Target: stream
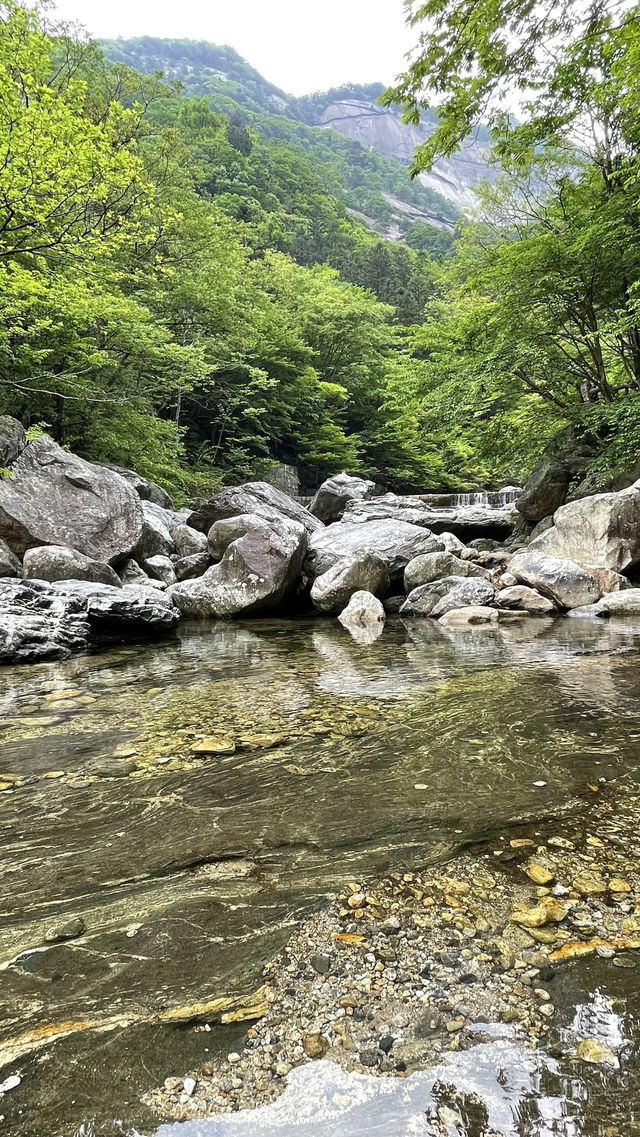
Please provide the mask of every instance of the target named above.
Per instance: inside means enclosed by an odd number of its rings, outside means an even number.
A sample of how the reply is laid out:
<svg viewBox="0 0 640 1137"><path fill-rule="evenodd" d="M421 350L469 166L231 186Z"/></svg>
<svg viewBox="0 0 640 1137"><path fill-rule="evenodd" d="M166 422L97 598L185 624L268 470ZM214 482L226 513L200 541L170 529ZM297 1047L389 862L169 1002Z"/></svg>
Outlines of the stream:
<svg viewBox="0 0 640 1137"><path fill-rule="evenodd" d="M466 1051L447 1074L426 1071L400 1083L349 1076L324 1062L293 1071L288 1090L267 1116L167 1125L139 1101L145 1090L238 1045L247 1027L241 1016L261 982L262 970L303 916L355 877L446 860L466 844L530 821L589 809L589 783L617 778L640 783L640 622L529 618L489 627L442 628L428 620L389 620L379 640L358 645L337 622L321 619L183 625L163 642L119 647L64 662L0 671L0 828L3 870L0 886L0 1081L17 1075L21 1082L0 1096L0 1133L12 1137L212 1137L268 1131L281 1137L427 1133L424 1102L442 1080L484 1091L493 1103L488 1121L519 1137L629 1137L640 1128L606 1129L609 1101L640 1091L618 1071L594 1071L581 1080L553 1060L522 1055L508 1038L498 1038L474 1064ZM583 964L569 971L559 1029L571 1030L578 1008L596 1005L624 1033L630 1052L639 1045L633 972L615 975L618 991ZM194 1031L194 1021L217 1023L225 1013L229 1025Z"/></svg>

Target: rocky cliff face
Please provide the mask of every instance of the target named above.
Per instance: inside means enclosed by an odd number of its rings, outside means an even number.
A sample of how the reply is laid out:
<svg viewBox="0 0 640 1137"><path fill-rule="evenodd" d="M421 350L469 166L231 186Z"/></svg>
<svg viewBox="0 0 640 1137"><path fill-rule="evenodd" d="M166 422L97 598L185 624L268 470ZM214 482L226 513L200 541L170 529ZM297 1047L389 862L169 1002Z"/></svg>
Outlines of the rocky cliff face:
<svg viewBox="0 0 640 1137"><path fill-rule="evenodd" d="M374 103L356 99L344 99L330 104L323 113L319 124L369 148L373 149L404 164L408 164L416 148L429 137L433 130L433 124L427 120L416 127L404 124L399 115ZM469 139L457 154L437 162L431 171L420 175L421 182L440 193L462 210L472 208L476 201L471 188L492 174L487 162L487 150L479 143Z"/></svg>

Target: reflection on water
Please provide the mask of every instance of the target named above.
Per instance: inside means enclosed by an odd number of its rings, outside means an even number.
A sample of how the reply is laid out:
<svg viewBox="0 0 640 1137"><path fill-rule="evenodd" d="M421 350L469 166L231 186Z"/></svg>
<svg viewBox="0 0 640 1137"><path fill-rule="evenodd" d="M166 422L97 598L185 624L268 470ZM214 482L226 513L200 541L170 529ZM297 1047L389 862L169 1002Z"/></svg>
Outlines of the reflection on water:
<svg viewBox="0 0 640 1137"><path fill-rule="evenodd" d="M4 870L0 884L0 965L3 969L0 1049L7 1073L21 1066L24 1084L1 1101L14 1137L66 1137L88 1118L100 1118L95 1134L111 1133L104 1118L124 1115L125 1130L150 1119L136 1107L137 1093L186 1065L175 1045L176 1061L162 1016L222 997L238 999L258 987L263 963L282 945L299 916L354 876L442 859L464 843L515 822L584 807L585 783L622 776L637 779L640 766L640 674L638 666L639 623L527 619L497 627L443 629L429 621L390 621L375 643L358 644L333 620L190 626L163 643L0 673L0 830ZM131 1037L146 1050L132 1062ZM126 1110L118 1084L126 1076ZM203 739L210 752L193 752Z"/></svg>
<svg viewBox="0 0 640 1137"><path fill-rule="evenodd" d="M503 1037L465 1052L447 1054L440 1065L401 1079L380 1079L346 1072L328 1060L295 1069L288 1077L286 1091L280 1099L261 1109L207 1120L160 1125L154 1137L257 1137L262 1133L277 1137L371 1137L535 1137L631 1137L640 1132L640 1027L637 979L600 961L592 960L573 965L563 973L563 989L557 1000L560 1022L545 1053L524 1050L509 1037L509 1028L501 1026ZM608 1044L618 1057L620 1069L589 1065L573 1057L578 1044L586 1038Z"/></svg>

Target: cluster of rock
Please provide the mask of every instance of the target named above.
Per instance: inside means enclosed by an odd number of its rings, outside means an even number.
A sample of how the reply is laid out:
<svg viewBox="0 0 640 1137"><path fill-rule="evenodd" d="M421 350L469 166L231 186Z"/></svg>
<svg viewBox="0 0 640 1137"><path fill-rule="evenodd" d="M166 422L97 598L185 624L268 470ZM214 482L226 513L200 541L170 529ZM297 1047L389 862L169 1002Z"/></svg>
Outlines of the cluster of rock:
<svg viewBox="0 0 640 1137"><path fill-rule="evenodd" d="M164 633L182 617L202 619L312 610L334 615L360 639L381 631L386 612L437 618L446 623L488 623L522 614L569 610L598 615L640 611L640 590L632 589L624 572L640 562L640 483L618 493L601 494L562 506L526 547L496 542L511 535L515 516L511 505L499 510L476 506L439 510L417 497L380 494L373 482L341 473L325 481L308 508L264 481L225 489L193 510L177 511L165 491L129 470L89 462L64 450L45 435L28 443L18 421L0 418L0 467L8 472L0 480L0 663L62 657L103 636Z"/></svg>

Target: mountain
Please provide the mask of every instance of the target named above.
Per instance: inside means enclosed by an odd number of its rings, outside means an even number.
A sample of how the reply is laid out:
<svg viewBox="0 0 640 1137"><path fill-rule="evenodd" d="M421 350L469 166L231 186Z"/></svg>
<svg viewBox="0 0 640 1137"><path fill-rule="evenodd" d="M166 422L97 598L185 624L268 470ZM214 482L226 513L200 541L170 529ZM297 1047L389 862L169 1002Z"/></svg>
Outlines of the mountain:
<svg viewBox="0 0 640 1137"><path fill-rule="evenodd" d="M196 41L142 37L101 41L106 56L149 75L160 70L168 80L178 80L186 96L205 96L213 109L237 117L268 138L295 144L312 159L318 177L332 193L340 197L351 212L371 228L391 240L404 240L417 222L451 232L461 211L473 204L472 186L488 174L483 140L470 141L461 153L437 164L432 172L412 181L408 174L408 162L415 147L434 130L435 118L427 112L419 128L406 126L396 112L382 108L375 100L383 92L382 84L350 85L296 99L267 81L231 47Z"/></svg>

